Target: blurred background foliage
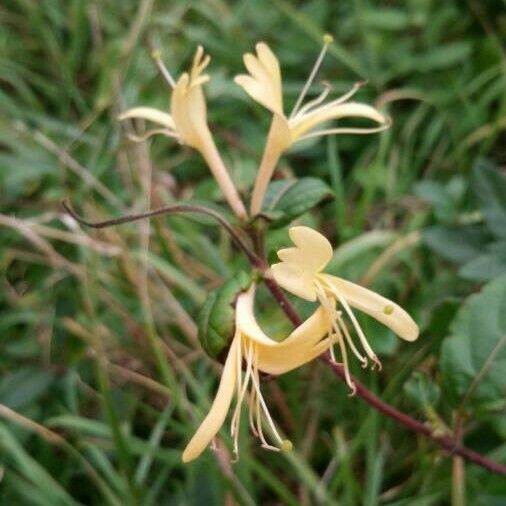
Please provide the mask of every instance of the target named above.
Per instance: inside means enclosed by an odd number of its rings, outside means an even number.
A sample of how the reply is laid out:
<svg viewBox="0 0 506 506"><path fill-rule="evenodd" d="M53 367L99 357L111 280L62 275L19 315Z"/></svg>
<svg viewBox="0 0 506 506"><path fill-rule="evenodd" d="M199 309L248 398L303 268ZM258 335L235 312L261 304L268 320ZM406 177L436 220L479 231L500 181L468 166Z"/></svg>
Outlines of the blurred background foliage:
<svg viewBox="0 0 506 506"><path fill-rule="evenodd" d="M201 420L215 391L219 367L204 355L196 338L195 317L208 291L248 264L234 250L225 234L210 222L173 217L90 233L63 213L58 203L65 198L90 219L102 219L182 200L210 201L223 207L217 188L197 154L162 138L135 145L115 117L120 110L140 104L167 109L170 94L149 56L158 47L174 76L187 67L197 44L203 44L213 58L206 90L213 133L243 196L249 195L270 118L233 83L231 77L243 69L241 56L259 40L268 42L281 60L287 109L293 103L328 31L336 38L320 74L339 95L359 79L369 81L357 99L378 105L394 117L394 127L378 136L343 136L306 143L282 159L277 178L314 177L323 185L321 205L297 219L324 231L337 247L331 270L401 302L422 326L422 336L414 345L402 344L390 333L367 320L362 322L385 365L382 374L354 369L354 373L383 399L432 425L440 433L458 432L468 446L506 463L505 383L506 353L506 137L506 5L503 0L435 1L308 0L193 1L3 0L0 11L0 505L318 504L411 505L455 504L498 505L506 503L506 480L444 454L435 445L387 420L356 398L317 362L264 386L278 423L294 442L295 451L285 455L263 452L243 429L239 463L228 462L225 430L219 455L209 451L192 465L181 465L179 453ZM285 336L290 325L263 292L257 304L263 323L275 336ZM277 209L282 225L267 235L270 260L278 247L288 245L286 209Z"/></svg>

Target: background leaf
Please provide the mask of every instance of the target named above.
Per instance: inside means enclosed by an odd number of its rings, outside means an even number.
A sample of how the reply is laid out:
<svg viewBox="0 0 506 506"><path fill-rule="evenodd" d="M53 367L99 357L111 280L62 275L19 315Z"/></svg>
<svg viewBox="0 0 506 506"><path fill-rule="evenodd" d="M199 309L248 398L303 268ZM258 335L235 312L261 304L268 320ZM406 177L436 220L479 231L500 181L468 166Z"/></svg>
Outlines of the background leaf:
<svg viewBox="0 0 506 506"><path fill-rule="evenodd" d="M332 192L329 186L320 179L307 177L294 180L287 180L275 181L269 184L263 203L262 214L272 221L270 225L274 228L281 227L289 223L317 205L323 200L331 196Z"/></svg>
<svg viewBox="0 0 506 506"><path fill-rule="evenodd" d="M451 327L451 336L445 339L441 351L441 361L440 366L443 377L443 384L452 401L457 405L465 399L468 403L483 404L500 402L506 396L506 376L504 372L506 368L506 276L503 276L485 286L480 293L470 296L460 309Z"/></svg>

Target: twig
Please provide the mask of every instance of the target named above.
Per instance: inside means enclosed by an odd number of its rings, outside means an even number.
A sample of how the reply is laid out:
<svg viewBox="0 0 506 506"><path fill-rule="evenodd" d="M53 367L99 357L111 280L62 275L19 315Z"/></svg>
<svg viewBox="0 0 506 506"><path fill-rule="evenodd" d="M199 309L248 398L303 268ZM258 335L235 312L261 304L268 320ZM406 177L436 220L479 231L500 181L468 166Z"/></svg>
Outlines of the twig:
<svg viewBox="0 0 506 506"><path fill-rule="evenodd" d="M260 258L253 252L230 223L219 213L207 207L193 204L179 204L158 208L137 214L126 215L116 218L99 222L90 222L78 215L64 199L61 204L65 211L78 222L83 225L99 229L137 221L148 218L156 217L173 214L179 214L198 213L206 215L216 220L229 234L237 246L245 253L252 264L258 268L264 264Z"/></svg>

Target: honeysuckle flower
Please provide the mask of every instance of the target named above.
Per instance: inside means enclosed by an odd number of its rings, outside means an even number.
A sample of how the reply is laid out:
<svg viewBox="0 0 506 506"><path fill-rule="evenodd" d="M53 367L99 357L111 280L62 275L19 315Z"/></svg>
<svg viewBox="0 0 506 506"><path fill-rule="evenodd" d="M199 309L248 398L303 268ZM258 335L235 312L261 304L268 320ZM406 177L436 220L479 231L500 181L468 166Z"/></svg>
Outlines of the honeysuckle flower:
<svg viewBox="0 0 506 506"><path fill-rule="evenodd" d="M289 229L289 235L295 246L278 251L278 257L282 261L271 266L272 275L278 284L286 290L308 301L318 301L326 316L331 355L335 361L332 342L337 342L340 348L346 380L353 393L355 389L349 371L346 344L361 362L363 366L367 366L367 357L373 362L373 366L381 367L379 360L369 344L365 335L352 310L355 308L371 316L388 327L401 338L408 341L413 341L418 338L419 330L417 325L405 310L395 303L368 289L338 277L322 272L332 257L333 251L330 242L320 233L308 227L296 226ZM366 356L357 349L343 317L344 313L351 322Z"/></svg>
<svg viewBox="0 0 506 506"><path fill-rule="evenodd" d="M135 107L120 114L119 119L123 120L135 118L147 120L158 125L159 128L149 131L140 139L144 140L152 135L159 134L170 137L199 151L205 160L228 202L237 216L244 218L247 213L235 187L217 149L207 123L207 110L202 85L209 80L209 76L203 73L210 61L210 57L204 54L203 48L199 46L195 54L190 72L184 72L175 83L156 53L155 58L165 77L173 89L170 104L171 114L151 107Z"/></svg>
<svg viewBox="0 0 506 506"><path fill-rule="evenodd" d="M328 47L332 41L332 37L327 34L324 38L324 45L306 83L303 88L290 115L285 115L283 108L282 83L279 61L266 43L261 42L256 45L256 55L248 53L244 55L244 62L249 74L235 76L235 82L245 90L248 95L273 113L273 118L252 196L250 214L257 215L261 210L264 195L276 165L283 152L298 141L319 136L343 133L370 133L382 131L389 126L390 120L376 109L366 104L348 101L364 83L356 83L351 90L338 98L324 103L330 91L330 86L326 84L322 93L316 98L301 106L305 96L319 68ZM380 126L370 128L352 128L344 127L325 129L314 129L318 126L333 120L338 120L343 118L363 118L371 120Z"/></svg>
<svg viewBox="0 0 506 506"><path fill-rule="evenodd" d="M249 421L252 432L261 440L261 447L275 451L291 449L291 442L282 438L277 430L260 389L260 372L279 375L299 367L312 360L329 348L335 338L327 336L328 325L324 310L319 308L283 341L277 342L266 335L259 326L254 315L255 283L248 290L240 294L237 298L235 316L235 332L224 365L217 393L208 414L184 450L182 457L183 462L189 462L198 457L212 441L224 423L235 393L236 403L231 420L231 435L233 439L233 453L238 457L238 443L241 409L249 391ZM262 426L262 413L276 443L270 444L265 437Z"/></svg>

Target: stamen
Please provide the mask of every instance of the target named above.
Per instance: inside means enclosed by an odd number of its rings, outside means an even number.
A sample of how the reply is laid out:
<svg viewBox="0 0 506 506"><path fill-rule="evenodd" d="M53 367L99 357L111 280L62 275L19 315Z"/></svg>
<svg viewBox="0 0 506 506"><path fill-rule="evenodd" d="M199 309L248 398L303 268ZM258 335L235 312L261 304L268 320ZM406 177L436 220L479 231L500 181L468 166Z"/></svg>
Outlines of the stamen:
<svg viewBox="0 0 506 506"><path fill-rule="evenodd" d="M240 395L243 389L242 372L242 334L237 328L233 339L238 341L236 348L236 382L237 402L235 411L231 421L230 432L233 439L233 452L234 456L233 461L238 462L238 431L239 433L238 420L236 413L237 409L240 408Z"/></svg>
<svg viewBox="0 0 506 506"><path fill-rule="evenodd" d="M344 373L346 382L351 391L349 394L350 397L356 394L356 387L354 383L351 379L348 362L346 347L342 338L337 340L340 347L343 364Z"/></svg>
<svg viewBox="0 0 506 506"><path fill-rule="evenodd" d="M367 84L367 81L359 81L355 83L354 83L351 89L347 92L341 96L325 105L325 107L332 107L340 104L345 102L354 95L356 94L356 92Z"/></svg>
<svg viewBox="0 0 506 506"><path fill-rule="evenodd" d="M325 88L320 95L316 99L312 100L307 103L302 107L300 109L294 117L303 115L311 109L323 102L330 92L331 90L331 84L325 81L321 85Z"/></svg>
<svg viewBox="0 0 506 506"><path fill-rule="evenodd" d="M161 59L161 52L158 48L152 51L151 56L154 60L155 64L162 75L171 88L174 88L176 84L175 81Z"/></svg>
<svg viewBox="0 0 506 506"><path fill-rule="evenodd" d="M358 335L362 345L368 357L376 363L379 362L374 352L370 346L353 312L347 302L332 285L329 285L348 315Z"/></svg>
<svg viewBox="0 0 506 506"><path fill-rule="evenodd" d="M358 359L361 362L362 368L366 368L368 364L368 361L366 357L362 356L355 346L347 327L340 314L340 311L334 310L337 314L337 321L340 328L345 337L346 341L352 350L354 354Z"/></svg>
<svg viewBox="0 0 506 506"><path fill-rule="evenodd" d="M319 69L329 46L332 43L333 39L329 34L325 34L323 38L324 44L319 54L311 72L305 84L298 97L294 107L290 115L290 120L296 114L301 104Z"/></svg>
<svg viewBox="0 0 506 506"><path fill-rule="evenodd" d="M262 425L261 420L261 412L260 399L258 393L256 389L252 387L251 391L254 396L255 400L255 412L256 432L262 444L261 447L269 449L270 446L267 442L263 433ZM252 379L254 377L258 379L258 358L257 347L255 346L254 362L253 367L253 374Z"/></svg>
<svg viewBox="0 0 506 506"><path fill-rule="evenodd" d="M253 385L256 391L256 394L269 425L274 435L281 445L283 441L278 432L273 421L261 392L259 383L258 368L258 351L256 346L255 348L255 357L254 372L252 378ZM260 433L261 427L258 427ZM257 415L259 419L259 412Z"/></svg>
<svg viewBox="0 0 506 506"><path fill-rule="evenodd" d="M256 395L254 390L253 389L250 393L249 400L249 413L248 415L250 428L255 437L259 437L258 431L257 430L255 426L255 421L253 415L255 413L255 409L254 408L256 399Z"/></svg>
<svg viewBox="0 0 506 506"><path fill-rule="evenodd" d="M333 317L331 315L332 311L332 307L328 299L322 286L317 282L315 282L315 288L317 295L319 301L322 306L326 312L329 326L327 331L330 338L329 345L329 351L331 358L332 362L337 362L335 356L333 342L332 343L334 334L337 340L342 338L339 328L335 326Z"/></svg>
<svg viewBox="0 0 506 506"><path fill-rule="evenodd" d="M252 344L249 343L247 358L247 363L246 370L242 384L237 400L231 423L231 435L234 439L234 444L233 453L238 457L238 442L241 413L242 404L249 384L252 371L252 363L253 353Z"/></svg>

